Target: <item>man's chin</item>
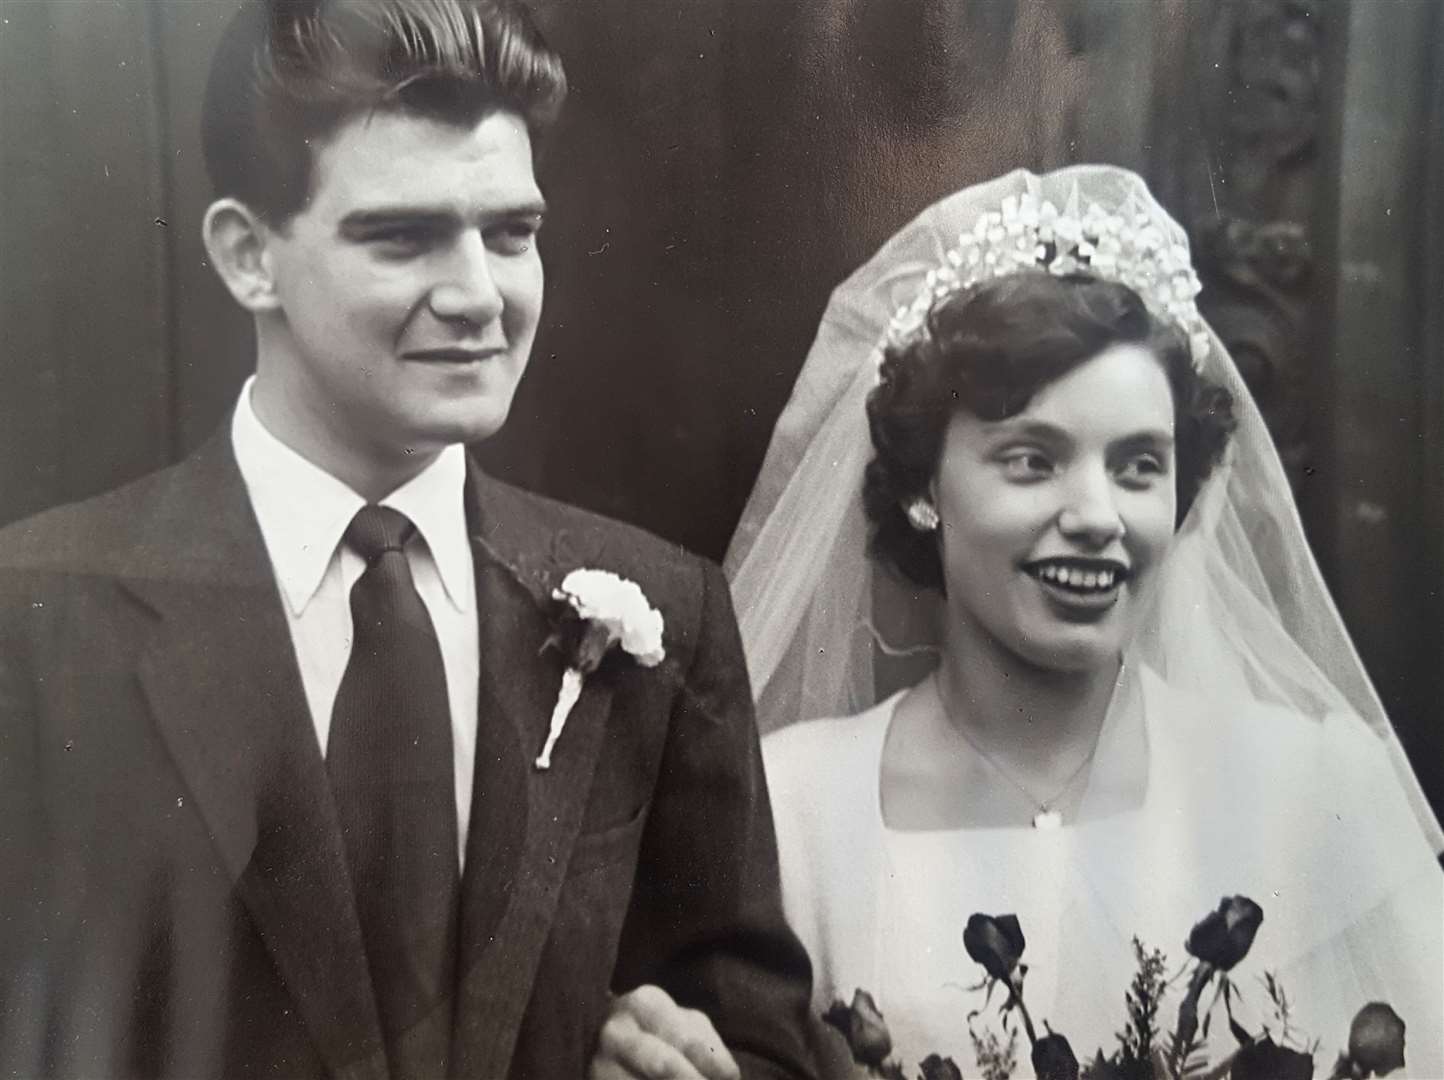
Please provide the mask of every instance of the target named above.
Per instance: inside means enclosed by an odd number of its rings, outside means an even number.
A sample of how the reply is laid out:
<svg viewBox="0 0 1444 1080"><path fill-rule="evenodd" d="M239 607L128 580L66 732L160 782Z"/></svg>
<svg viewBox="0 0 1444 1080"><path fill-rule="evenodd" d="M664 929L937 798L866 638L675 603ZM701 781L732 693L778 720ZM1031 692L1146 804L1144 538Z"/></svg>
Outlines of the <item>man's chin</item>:
<svg viewBox="0 0 1444 1080"><path fill-rule="evenodd" d="M460 444L464 445L481 443L491 438L502 428L503 422L499 421L494 423L459 425L449 431L441 445L446 446Z"/></svg>
<svg viewBox="0 0 1444 1080"><path fill-rule="evenodd" d="M413 475L422 471L433 462L440 453L452 446L463 446L483 442L497 431L501 425L456 424L443 427L432 426L424 432L412 431L393 439L387 439L373 445L372 460L387 471Z"/></svg>
<svg viewBox="0 0 1444 1080"><path fill-rule="evenodd" d="M490 404L463 411L447 409L437 409L438 413L451 413L455 415L439 415L428 418L428 422L414 431L413 438L418 445L437 451L451 445L480 443L490 438L502 429L510 409Z"/></svg>

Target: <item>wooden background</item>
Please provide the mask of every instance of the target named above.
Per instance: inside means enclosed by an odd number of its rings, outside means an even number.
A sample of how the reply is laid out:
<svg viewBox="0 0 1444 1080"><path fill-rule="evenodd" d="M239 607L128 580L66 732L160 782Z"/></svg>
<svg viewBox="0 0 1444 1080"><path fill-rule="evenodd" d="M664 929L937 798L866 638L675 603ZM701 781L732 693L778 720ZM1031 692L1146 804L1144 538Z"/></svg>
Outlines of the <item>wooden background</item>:
<svg viewBox="0 0 1444 1080"><path fill-rule="evenodd" d="M1139 169L1193 234L1206 284L1205 308L1247 368L1289 462L1313 542L1349 624L1435 802L1444 812L1444 240L1444 4L1417 0L536 0L537 15L567 62L573 94L539 166L553 212L543 241L549 285L542 333L507 429L482 451L490 467L524 485L637 522L711 556L720 557L831 287L904 221L942 194L1010 168L1102 159ZM199 154L198 113L208 55L236 0L0 0L0 522L110 487L184 455L223 418L252 363L250 329L206 266L197 227L209 194Z"/></svg>

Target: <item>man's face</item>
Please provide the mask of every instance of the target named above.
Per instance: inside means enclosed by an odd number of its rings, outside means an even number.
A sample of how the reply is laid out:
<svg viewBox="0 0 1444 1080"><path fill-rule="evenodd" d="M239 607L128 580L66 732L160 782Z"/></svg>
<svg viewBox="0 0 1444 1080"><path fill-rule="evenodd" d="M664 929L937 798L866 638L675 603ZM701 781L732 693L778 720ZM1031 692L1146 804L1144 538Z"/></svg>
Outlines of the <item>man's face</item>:
<svg viewBox="0 0 1444 1080"><path fill-rule="evenodd" d="M535 242L544 207L533 173L530 141L524 122L511 112L496 112L469 129L396 113L365 114L343 124L315 155L312 199L285 226L267 235L265 255L274 283L274 316L261 322L256 405L273 433L338 475L379 475L410 462L422 463L446 445L483 439L500 429L528 360L542 306L543 270Z"/></svg>

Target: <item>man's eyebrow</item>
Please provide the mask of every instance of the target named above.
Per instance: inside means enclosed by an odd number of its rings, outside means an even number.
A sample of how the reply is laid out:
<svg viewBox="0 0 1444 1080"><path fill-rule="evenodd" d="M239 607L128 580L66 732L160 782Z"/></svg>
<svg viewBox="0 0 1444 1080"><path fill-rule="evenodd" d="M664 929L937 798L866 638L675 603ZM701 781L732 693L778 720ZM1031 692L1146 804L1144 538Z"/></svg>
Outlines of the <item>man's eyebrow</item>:
<svg viewBox="0 0 1444 1080"><path fill-rule="evenodd" d="M353 211L342 218L338 228L344 232L354 232L379 227L402 225L446 225L457 221L457 215L448 211L437 210L433 208L389 207L378 209Z"/></svg>
<svg viewBox="0 0 1444 1080"><path fill-rule="evenodd" d="M544 199L539 198L516 204L500 211L494 212L491 216L506 218L527 217L544 217L547 212L547 205Z"/></svg>
<svg viewBox="0 0 1444 1080"><path fill-rule="evenodd" d="M391 206L380 208L356 210L344 216L338 226L341 231L350 233L383 227L400 225L437 227L454 225L462 219L455 211L419 206ZM484 216L489 220L507 220L544 217L547 208L544 200L537 199L487 211Z"/></svg>

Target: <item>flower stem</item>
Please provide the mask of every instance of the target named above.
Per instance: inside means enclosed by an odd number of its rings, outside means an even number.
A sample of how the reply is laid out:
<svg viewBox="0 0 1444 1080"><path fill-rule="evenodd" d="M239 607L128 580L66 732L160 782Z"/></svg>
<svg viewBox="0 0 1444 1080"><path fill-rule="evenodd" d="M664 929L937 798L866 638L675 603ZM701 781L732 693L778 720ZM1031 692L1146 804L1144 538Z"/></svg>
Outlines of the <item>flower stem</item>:
<svg viewBox="0 0 1444 1080"><path fill-rule="evenodd" d="M575 668L568 668L564 673L556 704L553 711L545 744L534 763L536 770L546 770L550 768L552 752L564 729L566 721L581 692L584 674Z"/></svg>
<svg viewBox="0 0 1444 1080"><path fill-rule="evenodd" d="M1170 1060L1170 1072L1177 1076L1184 1059L1193 1046L1193 1041L1198 1029L1198 1003L1202 993L1216 970L1213 965L1205 961L1200 961L1193 975L1183 1000L1180 1004Z"/></svg>
<svg viewBox="0 0 1444 1080"><path fill-rule="evenodd" d="M1350 1058L1345 1054L1340 1054L1327 1080L1354 1080L1362 1074L1356 1070Z"/></svg>
<svg viewBox="0 0 1444 1080"><path fill-rule="evenodd" d="M1007 983L1010 997L1010 1003L1018 1009L1023 1021L1025 1032L1029 1040L1030 1047L1037 1044L1037 1038L1035 1029L1032 1019L1022 998L1021 987L1021 980L1009 979Z"/></svg>

